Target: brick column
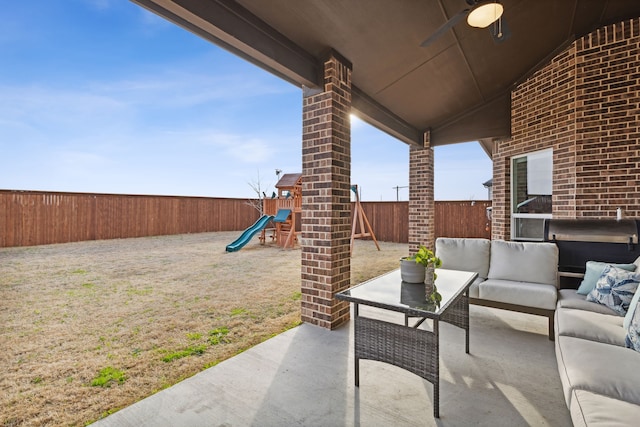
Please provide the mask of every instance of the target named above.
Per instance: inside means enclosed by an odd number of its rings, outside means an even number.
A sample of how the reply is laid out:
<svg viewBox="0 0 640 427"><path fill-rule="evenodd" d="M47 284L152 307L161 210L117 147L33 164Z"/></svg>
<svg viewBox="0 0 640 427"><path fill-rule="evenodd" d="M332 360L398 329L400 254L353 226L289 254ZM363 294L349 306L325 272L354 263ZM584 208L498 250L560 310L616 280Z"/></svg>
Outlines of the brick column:
<svg viewBox="0 0 640 427"><path fill-rule="evenodd" d="M417 250L419 245L424 245L428 248L434 249L435 241L435 227L434 180L434 155L433 150L430 146L430 134L428 130L424 135L424 147L410 145L409 176L409 252L413 255Z"/></svg>
<svg viewBox="0 0 640 427"><path fill-rule="evenodd" d="M349 302L335 300L334 295L350 286L350 244L351 222L350 182L351 162L350 120L351 102L351 64L333 50L324 63L324 90L313 93L305 92L303 103L303 151L302 227L301 312L302 320L331 330L349 320Z"/></svg>
<svg viewBox="0 0 640 427"><path fill-rule="evenodd" d="M510 157L503 153L504 146L508 143L500 141L495 146L493 158L493 177L492 216L491 239L496 240L510 240L510 223L511 219L510 208L510 169Z"/></svg>

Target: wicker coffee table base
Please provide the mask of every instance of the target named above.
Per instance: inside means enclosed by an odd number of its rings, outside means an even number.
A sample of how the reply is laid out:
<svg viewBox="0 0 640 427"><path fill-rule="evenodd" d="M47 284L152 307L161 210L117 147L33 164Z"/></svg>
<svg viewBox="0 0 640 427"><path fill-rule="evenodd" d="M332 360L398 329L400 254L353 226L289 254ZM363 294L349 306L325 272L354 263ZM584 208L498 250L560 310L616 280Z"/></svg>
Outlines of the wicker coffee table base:
<svg viewBox="0 0 640 427"><path fill-rule="evenodd" d="M469 354L469 304L467 295L462 296L439 317L433 318L433 327L431 331L416 328L423 322L420 321L413 327L388 322L359 316L358 309L358 304L355 304L354 337L355 375L355 385L359 387L359 359L365 359L379 361L391 364L412 372L433 384L433 397L434 417L439 419L439 320L452 324L465 330L465 351Z"/></svg>

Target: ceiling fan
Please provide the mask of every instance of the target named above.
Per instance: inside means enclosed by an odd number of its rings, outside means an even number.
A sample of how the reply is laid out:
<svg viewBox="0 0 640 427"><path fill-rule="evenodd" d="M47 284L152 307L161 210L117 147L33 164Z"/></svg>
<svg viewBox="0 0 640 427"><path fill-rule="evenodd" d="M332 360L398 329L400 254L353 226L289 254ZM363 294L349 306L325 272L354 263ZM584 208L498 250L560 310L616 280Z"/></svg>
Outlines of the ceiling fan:
<svg viewBox="0 0 640 427"><path fill-rule="evenodd" d="M485 28L491 26L490 32L494 40L499 43L507 39L510 34L502 16L504 11L504 7L499 1L485 0L465 0L469 7L464 9L452 17L443 25L421 43L420 47L426 47L433 43L445 33L466 17L468 25L478 28Z"/></svg>

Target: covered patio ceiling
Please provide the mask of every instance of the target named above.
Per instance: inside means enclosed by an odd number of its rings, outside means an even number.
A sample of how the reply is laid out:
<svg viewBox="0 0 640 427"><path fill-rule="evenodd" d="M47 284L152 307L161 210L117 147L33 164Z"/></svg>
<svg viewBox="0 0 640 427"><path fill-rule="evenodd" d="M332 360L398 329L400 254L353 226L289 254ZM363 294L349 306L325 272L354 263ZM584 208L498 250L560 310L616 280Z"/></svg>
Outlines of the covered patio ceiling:
<svg viewBox="0 0 640 427"><path fill-rule="evenodd" d="M640 1L618 0L503 0L505 31L511 35L501 43L494 42L489 29L471 28L463 19L426 48L420 44L452 17L469 6L466 0L296 0L132 0L137 3L298 86L311 89L322 87L322 60L332 48L352 63L352 107L362 119L409 144L421 144L423 131L430 129L432 146L479 140L490 157L494 140L510 137L510 94L512 89L576 39L606 25L640 16Z"/></svg>

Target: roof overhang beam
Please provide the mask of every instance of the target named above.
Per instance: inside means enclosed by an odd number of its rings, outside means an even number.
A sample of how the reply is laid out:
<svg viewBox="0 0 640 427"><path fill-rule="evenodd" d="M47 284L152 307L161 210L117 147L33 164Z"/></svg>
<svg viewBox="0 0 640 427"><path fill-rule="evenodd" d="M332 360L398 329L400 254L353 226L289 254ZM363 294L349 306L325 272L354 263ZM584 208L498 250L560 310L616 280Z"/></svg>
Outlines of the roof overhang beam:
<svg viewBox="0 0 640 427"><path fill-rule="evenodd" d="M214 43L236 55L299 87L321 89L323 84L322 62L261 20L236 2L227 0L211 0L206 2L197 0L131 0L141 6L203 38ZM363 120L408 144L422 144L422 132L398 117L356 87L352 87L352 107Z"/></svg>
<svg viewBox="0 0 640 427"><path fill-rule="evenodd" d="M237 3L233 1L219 0L132 0L132 1L195 34L280 77L289 82L298 86L316 87L321 86L320 65L315 58Z"/></svg>

